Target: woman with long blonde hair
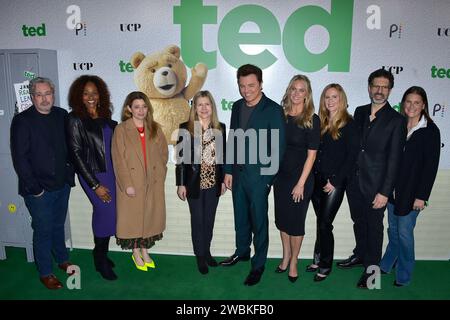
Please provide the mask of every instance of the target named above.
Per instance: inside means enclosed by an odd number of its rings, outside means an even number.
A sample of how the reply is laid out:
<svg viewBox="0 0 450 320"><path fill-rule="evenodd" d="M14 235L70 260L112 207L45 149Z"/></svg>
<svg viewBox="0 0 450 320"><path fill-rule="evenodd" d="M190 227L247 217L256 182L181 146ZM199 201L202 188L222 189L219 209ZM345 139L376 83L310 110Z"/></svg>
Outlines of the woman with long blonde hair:
<svg viewBox="0 0 450 320"><path fill-rule="evenodd" d="M191 218L191 234L194 253L196 257L199 272L203 274L208 273L208 266L215 267L219 264L211 255L210 248L213 235L213 229L219 197L225 193L226 188L223 182L224 176L223 166L226 130L225 125L218 120L217 111L214 99L209 91L200 91L194 96L189 121L180 125L178 142L176 148L176 154L180 156L180 161L177 161L176 170L176 177L177 193L180 199L188 202Z"/></svg>
<svg viewBox="0 0 450 320"><path fill-rule="evenodd" d="M315 184L312 199L313 206L317 217L316 230L316 239L314 251L313 263L306 268L308 272L318 271L314 278L315 282L324 280L331 273L334 251L333 222L343 200L347 179L355 163L355 159L358 148L358 134L352 118L347 110L347 97L341 85L333 83L326 86L321 94L319 111L321 127L321 142L317 158L314 165Z"/></svg>
<svg viewBox="0 0 450 320"><path fill-rule="evenodd" d="M147 96L143 92L136 91L130 93L125 100L122 111L122 122L117 126L113 136L112 153L114 169L116 176L117 202L117 243L123 249L129 249L133 250L132 259L137 269L145 272L148 268L155 268L155 264L148 254L148 249L152 247L156 241L162 239L166 224L166 215L164 187L167 169L168 153L167 142L158 123L154 121L152 106Z"/></svg>
<svg viewBox="0 0 450 320"><path fill-rule="evenodd" d="M284 273L289 267L288 278L292 283L298 279L297 263L298 257L305 232L305 219L313 189L314 180L311 172L320 140L320 125L319 118L314 112L314 107L310 80L305 75L296 75L291 80L287 88L281 103L286 115L286 150L279 169L274 185L275 223L280 232L283 249L283 258L275 272Z"/></svg>

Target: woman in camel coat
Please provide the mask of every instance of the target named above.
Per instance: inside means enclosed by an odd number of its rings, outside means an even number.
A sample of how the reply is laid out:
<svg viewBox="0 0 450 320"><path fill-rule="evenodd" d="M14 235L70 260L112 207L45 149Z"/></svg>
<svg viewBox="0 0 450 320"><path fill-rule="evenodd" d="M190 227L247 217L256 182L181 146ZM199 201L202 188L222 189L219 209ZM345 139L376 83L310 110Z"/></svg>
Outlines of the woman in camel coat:
<svg viewBox="0 0 450 320"><path fill-rule="evenodd" d="M127 97L124 103L122 114L122 123L117 126L113 136L112 155L116 177L117 197L117 244L124 249L133 249L132 259L139 270L147 271L147 267L155 268L153 260L149 256L147 250L153 246L157 240L161 240L166 224L165 194L164 188L167 169L168 153L167 143L159 125L153 119L153 111L147 96L141 92L132 92Z"/></svg>

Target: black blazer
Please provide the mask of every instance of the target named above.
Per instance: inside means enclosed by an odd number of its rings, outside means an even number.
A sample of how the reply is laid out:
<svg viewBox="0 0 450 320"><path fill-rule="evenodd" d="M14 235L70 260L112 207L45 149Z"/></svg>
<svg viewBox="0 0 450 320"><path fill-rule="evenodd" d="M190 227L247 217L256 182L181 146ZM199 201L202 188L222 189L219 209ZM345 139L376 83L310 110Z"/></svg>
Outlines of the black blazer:
<svg viewBox="0 0 450 320"><path fill-rule="evenodd" d="M72 112L68 116L67 135L67 143L71 160L77 173L81 175L91 188L99 183L94 173L106 172L105 149L102 126L105 122L113 131L118 122L113 120L100 118L96 119L89 118L81 119Z"/></svg>
<svg viewBox="0 0 450 320"><path fill-rule="evenodd" d="M187 190L187 198L198 198L200 190L200 174L201 164L194 164L194 159L201 159L200 148L194 149L195 142L191 135L187 129L188 122L180 124L180 129L184 129L179 132L177 144L175 148L176 155L181 160L176 163L176 186L185 186ZM217 196L221 196L221 187L224 177L223 164L216 164L215 173L215 178L217 190ZM220 157L221 154L224 163L226 152L225 154L226 147L226 125L220 122L221 130L222 150L216 150L216 154ZM184 154L183 150L188 147L190 141L190 161L183 161ZM218 145L216 142L216 148Z"/></svg>
<svg viewBox="0 0 450 320"><path fill-rule="evenodd" d="M348 123L339 130L340 136L337 140L333 140L332 135L328 132L321 137L320 144L314 165L314 173L324 179L329 179L331 184L335 187L344 188L350 176L355 165L356 156L359 147L358 142L358 134L356 126L353 119L350 119Z"/></svg>
<svg viewBox="0 0 450 320"><path fill-rule="evenodd" d="M65 183L74 186L74 172L69 160L67 153L67 148L65 138L65 127L67 124L67 111L61 108L53 106L50 114L45 117L51 117L44 120L33 104L33 106L13 117L11 125L10 145L13 164L19 179L19 194L23 196L39 194L42 190L51 191L57 190L63 187ZM62 159L63 163L57 163L56 159Z"/></svg>
<svg viewBox="0 0 450 320"><path fill-rule="evenodd" d="M388 101L376 114L376 119L370 122L369 118L371 111L371 104L359 107L355 110L354 117L355 122L360 135L360 145L356 163L358 177L361 191L367 201L372 202L378 192L387 197L392 193L407 133L405 118L391 107Z"/></svg>
<svg viewBox="0 0 450 320"><path fill-rule="evenodd" d="M401 216L407 215L413 208L414 199L428 201L437 173L441 147L440 132L437 126L432 122L428 122L426 128L419 129L413 133L407 141L401 157L401 162L395 183L395 193L391 196L389 201L395 205L395 214Z"/></svg>

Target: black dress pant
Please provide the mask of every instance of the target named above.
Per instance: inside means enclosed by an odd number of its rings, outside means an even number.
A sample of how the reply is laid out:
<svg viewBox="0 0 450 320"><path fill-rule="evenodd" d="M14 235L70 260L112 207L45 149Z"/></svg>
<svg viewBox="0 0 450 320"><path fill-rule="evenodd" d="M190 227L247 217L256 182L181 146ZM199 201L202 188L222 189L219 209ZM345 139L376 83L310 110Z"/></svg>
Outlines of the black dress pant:
<svg viewBox="0 0 450 320"><path fill-rule="evenodd" d="M350 210L351 218L354 224L353 226L356 244L353 254L362 260L365 268L372 265L379 265L382 255L382 250L384 227L383 222L385 207L378 209L373 209L372 199L370 199L362 194L358 175L354 175L350 180L346 191Z"/></svg>
<svg viewBox="0 0 450 320"><path fill-rule="evenodd" d="M191 235L194 253L198 257L206 257L210 255L210 247L213 235L213 230L215 219L216 211L218 204L219 198L217 195L217 186L214 187L200 190L198 198L189 198L187 199L189 206L191 217Z"/></svg>
<svg viewBox="0 0 450 320"><path fill-rule="evenodd" d="M331 271L334 253L333 222L343 200L345 188L343 187L338 187L330 194L323 191L323 187L327 184L327 180L316 174L314 190L311 200L316 214L316 240L314 250L314 264L318 264L321 273L328 273Z"/></svg>

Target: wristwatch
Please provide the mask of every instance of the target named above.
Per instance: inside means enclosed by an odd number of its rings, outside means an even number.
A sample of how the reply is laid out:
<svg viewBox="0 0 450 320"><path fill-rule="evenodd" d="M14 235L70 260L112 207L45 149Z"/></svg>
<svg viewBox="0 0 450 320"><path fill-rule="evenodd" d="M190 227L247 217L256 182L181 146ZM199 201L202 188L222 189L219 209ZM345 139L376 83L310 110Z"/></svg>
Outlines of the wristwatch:
<svg viewBox="0 0 450 320"><path fill-rule="evenodd" d="M101 185L97 183L97 184L92 187L90 188L95 191L95 190Z"/></svg>

